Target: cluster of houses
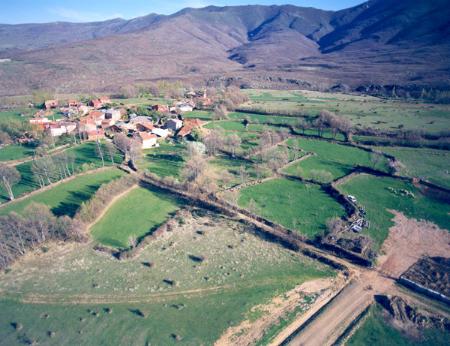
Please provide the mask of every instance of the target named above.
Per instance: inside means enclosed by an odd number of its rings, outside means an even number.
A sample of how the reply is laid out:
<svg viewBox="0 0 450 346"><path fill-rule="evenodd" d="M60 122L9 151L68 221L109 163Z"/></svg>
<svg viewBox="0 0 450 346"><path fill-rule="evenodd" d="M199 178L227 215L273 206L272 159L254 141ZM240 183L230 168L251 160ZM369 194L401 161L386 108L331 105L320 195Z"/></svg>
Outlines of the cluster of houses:
<svg viewBox="0 0 450 346"><path fill-rule="evenodd" d="M183 119L181 113L192 111L196 106L195 99L200 98L207 104L212 101L204 94L200 96L196 92L195 97L186 97L184 101L175 102L173 106L163 105L152 105L149 109L159 113L166 114L164 122L160 120L156 125L151 117L134 114L130 114L126 108L117 108L111 107L111 100L107 97L101 97L90 101L87 105L75 100L70 100L60 107L58 100L49 100L45 102L45 109L39 111L29 121L32 126L46 132L53 137L59 137L63 135L73 135L85 140L99 140L105 138L113 138L116 134L121 133L136 139L141 143L143 150L158 146L158 141L174 136L186 137L196 128L202 127L204 123L198 119ZM60 119L54 120L54 111L58 110L63 115Z"/></svg>

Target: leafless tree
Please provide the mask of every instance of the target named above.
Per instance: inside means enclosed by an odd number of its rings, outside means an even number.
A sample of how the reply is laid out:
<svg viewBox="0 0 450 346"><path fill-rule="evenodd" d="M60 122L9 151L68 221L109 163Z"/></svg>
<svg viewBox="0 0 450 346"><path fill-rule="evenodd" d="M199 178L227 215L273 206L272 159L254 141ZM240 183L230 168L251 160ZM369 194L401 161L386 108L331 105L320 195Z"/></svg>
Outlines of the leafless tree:
<svg viewBox="0 0 450 346"><path fill-rule="evenodd" d="M237 150L240 149L241 144L241 140L239 136L236 134L234 133L230 135L225 137L225 145L226 149L230 152L233 157L235 156Z"/></svg>
<svg viewBox="0 0 450 346"><path fill-rule="evenodd" d="M102 163L102 167L106 166L105 165L104 155L102 146L99 140L97 138L96 143L96 150L97 156L101 159Z"/></svg>
<svg viewBox="0 0 450 346"><path fill-rule="evenodd" d="M106 151L112 164L114 165L115 163L115 155L117 154L117 150L114 144L110 142L107 142L105 145Z"/></svg>
<svg viewBox="0 0 450 346"><path fill-rule="evenodd" d="M215 107L213 113L213 120L223 120L228 118L228 111L225 105L221 104Z"/></svg>
<svg viewBox="0 0 450 346"><path fill-rule="evenodd" d="M13 186L19 182L21 178L21 176L19 172L15 167L6 165L7 164L0 164L0 170L1 184L7 192L10 200L14 200Z"/></svg>

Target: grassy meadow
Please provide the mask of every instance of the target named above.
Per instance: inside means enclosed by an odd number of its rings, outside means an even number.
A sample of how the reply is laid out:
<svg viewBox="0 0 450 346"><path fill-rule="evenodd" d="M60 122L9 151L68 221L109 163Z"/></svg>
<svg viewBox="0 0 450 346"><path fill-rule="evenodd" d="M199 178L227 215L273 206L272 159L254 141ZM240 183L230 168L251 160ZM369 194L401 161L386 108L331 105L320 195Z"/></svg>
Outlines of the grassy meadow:
<svg viewBox="0 0 450 346"><path fill-rule="evenodd" d="M290 112L312 116L319 114L321 110L328 110L347 117L355 125L359 127L369 127L387 130L404 129L421 129L435 134L450 127L450 105L439 105L416 102L409 102L395 99L387 100L369 96L364 96L336 93L326 93L310 91L285 91L252 89L245 90L251 101L240 107L250 111L259 109L263 109L269 113Z"/></svg>
<svg viewBox="0 0 450 346"><path fill-rule="evenodd" d="M167 220L178 208L178 203L175 198L161 192L153 191L140 187L132 190L122 197L111 206L103 217L92 227L91 232L94 239L103 244L114 247L123 248L129 247L129 238L133 237L138 239L143 236L149 233Z"/></svg>
<svg viewBox="0 0 450 346"><path fill-rule="evenodd" d="M86 142L79 145L69 148L65 152L71 155L75 158L73 168L76 173L102 167L102 162L96 152L96 144L92 142ZM28 161L15 166L21 175L21 180L12 188L16 198L40 188L38 182L33 177L32 168L32 161ZM0 187L0 203L9 201L6 191L4 191L3 187ZM120 163L122 160L122 155L116 154L115 163ZM105 165L112 165L112 163L106 155L105 158Z"/></svg>
<svg viewBox="0 0 450 346"><path fill-rule="evenodd" d="M400 174L411 177L417 177L423 179L440 186L450 189L450 151L425 148L386 147L379 147L376 149L392 155L404 165L400 169Z"/></svg>
<svg viewBox="0 0 450 346"><path fill-rule="evenodd" d="M212 345L226 329L255 314L251 307L264 303L306 281L318 278L334 276L334 272L328 267L273 243L267 242L250 233L246 232L243 225L216 215L200 212L179 220L175 230L151 242L137 258L124 261L119 261L96 252L89 245L57 247L14 266L11 272L0 275L0 340L9 345L18 345L25 337L44 345L53 344L63 345L84 344L89 345L114 344L141 345L147 343L157 345L183 344L188 345ZM24 327L16 331L11 324L15 322ZM203 261L197 259L202 255Z"/></svg>
<svg viewBox="0 0 450 346"><path fill-rule="evenodd" d="M285 169L285 172L291 175L297 176L309 179L314 179L314 171L325 171L330 173L330 177L329 181L342 177L350 173L357 165L361 166L378 169L383 171L387 171L388 167L387 159L383 158L378 162L371 162L371 153L361 149L316 139L307 139L302 138L298 139L291 139L287 142L289 146L300 148L306 152L314 153L315 155L290 166Z"/></svg>
<svg viewBox="0 0 450 346"><path fill-rule="evenodd" d="M448 202L448 197L442 196L435 192L430 190L422 190L410 183L388 177L382 178L363 174L354 177L338 187L346 194L354 195L358 200L358 204L365 207L370 225L369 229L366 229L362 232L371 236L379 248L387 236L389 228L394 225L392 221L393 215L388 210L395 210L403 213L410 218L421 219L430 221L450 231L450 220L448 216L450 212L450 205ZM413 194L408 196L405 192Z"/></svg>
<svg viewBox="0 0 450 346"><path fill-rule="evenodd" d="M326 220L331 217L344 215L344 211L343 207L330 197L316 185L306 184L299 182L286 179L273 179L260 184L245 188L240 191L239 204L243 207L249 208L251 211L261 215L290 229L296 230L300 233L310 238L320 235L326 228Z"/></svg>
<svg viewBox="0 0 450 346"><path fill-rule="evenodd" d="M34 202L44 204L51 208L52 212L57 216L68 215L72 218L82 203L90 199L95 193L101 185L109 182L114 179L118 178L125 173L115 168L111 168L106 170L86 174L75 177L71 180L59 184L52 188L33 195L24 199L12 202L0 209L0 215L4 215L14 211L15 212L22 213L27 206Z"/></svg>
<svg viewBox="0 0 450 346"><path fill-rule="evenodd" d="M184 164L185 145L181 143L161 142L159 147L146 150L143 151L143 156L138 165L140 169L147 170L155 174L160 177L164 177L168 176L179 177Z"/></svg>

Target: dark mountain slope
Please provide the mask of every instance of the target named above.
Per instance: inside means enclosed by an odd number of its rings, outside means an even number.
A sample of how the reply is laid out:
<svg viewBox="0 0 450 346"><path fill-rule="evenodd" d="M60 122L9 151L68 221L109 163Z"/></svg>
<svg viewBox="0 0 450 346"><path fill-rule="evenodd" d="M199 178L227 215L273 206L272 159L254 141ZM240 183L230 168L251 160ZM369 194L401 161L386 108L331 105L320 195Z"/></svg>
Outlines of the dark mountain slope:
<svg viewBox="0 0 450 346"><path fill-rule="evenodd" d="M0 26L0 58L8 58L0 61L0 95L22 94L36 88L51 88L59 92L88 92L94 90L117 91L123 84L140 83L161 79L182 79L187 81L218 80L256 86L329 88L337 84L355 88L365 85L402 85L408 88L420 88L427 85L444 88L450 86L449 9L445 0L417 1L372 0L356 7L336 12L290 6L207 7L202 9L186 9L170 16L151 15L127 21L120 19L97 23L76 24L64 23Z"/></svg>
<svg viewBox="0 0 450 346"><path fill-rule="evenodd" d="M365 40L372 44L389 45L407 43L411 45L430 45L447 43L450 30L450 7L447 0L434 0L430 1L422 0L372 0L366 3L351 9L337 12L333 17L331 23L336 29L320 39L319 43L323 52L328 52L344 48L358 41Z"/></svg>

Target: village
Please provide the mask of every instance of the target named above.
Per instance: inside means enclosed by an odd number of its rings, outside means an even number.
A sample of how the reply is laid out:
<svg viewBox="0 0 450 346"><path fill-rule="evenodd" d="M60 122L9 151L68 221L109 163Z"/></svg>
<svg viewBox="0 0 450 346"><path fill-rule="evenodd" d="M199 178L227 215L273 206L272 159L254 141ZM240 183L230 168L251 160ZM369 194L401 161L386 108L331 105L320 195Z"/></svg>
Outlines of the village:
<svg viewBox="0 0 450 346"><path fill-rule="evenodd" d="M125 106L115 107L109 96L103 96L93 99L86 103L75 100L69 100L65 102L56 99L45 101L43 109L39 110L29 122L34 130L43 132L53 138L64 136L72 136L82 141L89 141L110 140L120 133L134 139L140 143L142 149L147 149L158 147L160 141L164 141L169 137L186 138L196 128L201 128L205 124L201 120L193 118L185 119L182 115L187 112L191 112L195 109L204 109L213 106L213 100L207 96L205 91L194 92L190 91L185 94L185 98L175 102L171 105L163 104L155 104L147 107L146 115L139 114L135 106ZM55 119L55 114L58 110L63 116L59 119Z"/></svg>

